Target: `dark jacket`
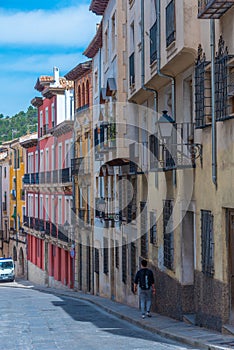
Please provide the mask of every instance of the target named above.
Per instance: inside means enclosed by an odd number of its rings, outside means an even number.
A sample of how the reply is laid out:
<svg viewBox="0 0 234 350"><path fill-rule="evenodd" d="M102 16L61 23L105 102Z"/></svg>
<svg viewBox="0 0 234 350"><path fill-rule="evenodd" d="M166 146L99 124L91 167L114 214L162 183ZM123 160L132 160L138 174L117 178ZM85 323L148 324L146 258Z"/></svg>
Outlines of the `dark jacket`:
<svg viewBox="0 0 234 350"><path fill-rule="evenodd" d="M141 268L137 273L135 277L134 283L137 284L139 284L140 288L144 290L149 290L152 285L153 283L154 285L154 278L153 273L150 269L146 268Z"/></svg>

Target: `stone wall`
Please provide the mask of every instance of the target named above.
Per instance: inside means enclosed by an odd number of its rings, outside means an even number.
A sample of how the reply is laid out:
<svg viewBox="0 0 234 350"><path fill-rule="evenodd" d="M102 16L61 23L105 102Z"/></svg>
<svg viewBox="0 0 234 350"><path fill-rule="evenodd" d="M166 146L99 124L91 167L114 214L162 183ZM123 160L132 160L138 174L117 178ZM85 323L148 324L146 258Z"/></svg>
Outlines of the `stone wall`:
<svg viewBox="0 0 234 350"><path fill-rule="evenodd" d="M194 285L182 285L176 280L172 278L165 273L157 269L152 268L155 278L156 295L153 299L152 310L164 315L180 320L182 320L184 314L194 313Z"/></svg>
<svg viewBox="0 0 234 350"><path fill-rule="evenodd" d="M195 292L196 324L203 327L214 329L221 331L222 329L222 325L228 321L229 317L229 289L228 285L221 282L211 277L206 276L201 272L195 270Z"/></svg>

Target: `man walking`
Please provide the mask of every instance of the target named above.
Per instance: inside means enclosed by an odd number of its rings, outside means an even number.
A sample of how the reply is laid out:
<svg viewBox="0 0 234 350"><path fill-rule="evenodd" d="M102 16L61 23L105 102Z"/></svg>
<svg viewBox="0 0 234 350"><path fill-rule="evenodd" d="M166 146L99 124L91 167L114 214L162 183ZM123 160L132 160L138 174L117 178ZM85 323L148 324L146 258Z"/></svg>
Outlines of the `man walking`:
<svg viewBox="0 0 234 350"><path fill-rule="evenodd" d="M144 320L145 316L145 310L148 317L151 317L150 308L151 308L152 298L152 293L155 294L154 278L153 273L150 269L147 268L147 261L142 259L141 264L141 268L136 274L134 282L134 293L138 292L137 291L137 286L139 283L139 290L140 302L142 317Z"/></svg>

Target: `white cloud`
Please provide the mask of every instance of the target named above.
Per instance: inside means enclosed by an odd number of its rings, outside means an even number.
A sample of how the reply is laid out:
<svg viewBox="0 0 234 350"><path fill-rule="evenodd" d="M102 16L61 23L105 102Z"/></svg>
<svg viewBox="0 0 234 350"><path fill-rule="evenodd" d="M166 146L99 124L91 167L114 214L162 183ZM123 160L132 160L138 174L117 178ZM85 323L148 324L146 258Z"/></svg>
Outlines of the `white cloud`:
<svg viewBox="0 0 234 350"><path fill-rule="evenodd" d="M81 6L66 8L55 11L45 11L41 10L26 12L18 12L0 11L0 21L2 29L0 33L0 45L33 45L58 46L83 47L87 45L94 35L95 31L95 25L99 20L99 18L92 14L89 10L87 5L79 5Z"/></svg>
<svg viewBox="0 0 234 350"><path fill-rule="evenodd" d="M53 67L55 66L59 68L65 74L70 70L74 68L79 63L88 60L85 56L84 57L80 51L75 54L36 54L29 56L22 56L16 60L14 59L5 60L5 62L1 63L1 67L2 75L3 75L5 71L7 75L10 71L11 74L18 73L27 73L31 74L32 73L36 74L35 79L40 75L53 75Z"/></svg>

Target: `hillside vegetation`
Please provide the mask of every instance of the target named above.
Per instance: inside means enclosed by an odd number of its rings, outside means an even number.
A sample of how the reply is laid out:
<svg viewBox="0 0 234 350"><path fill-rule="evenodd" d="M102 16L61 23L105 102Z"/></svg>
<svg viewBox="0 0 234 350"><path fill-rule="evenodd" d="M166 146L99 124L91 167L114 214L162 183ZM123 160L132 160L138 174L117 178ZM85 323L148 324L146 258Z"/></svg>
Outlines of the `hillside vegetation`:
<svg viewBox="0 0 234 350"><path fill-rule="evenodd" d="M12 139L17 138L26 134L29 132L35 132L37 129L37 109L32 107L33 106L29 106L27 111L26 112L22 111L11 117L7 116L6 117L2 114L0 114L0 144L5 141L8 141Z"/></svg>

